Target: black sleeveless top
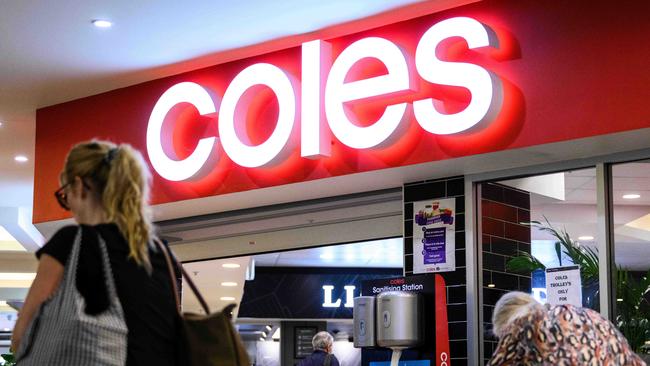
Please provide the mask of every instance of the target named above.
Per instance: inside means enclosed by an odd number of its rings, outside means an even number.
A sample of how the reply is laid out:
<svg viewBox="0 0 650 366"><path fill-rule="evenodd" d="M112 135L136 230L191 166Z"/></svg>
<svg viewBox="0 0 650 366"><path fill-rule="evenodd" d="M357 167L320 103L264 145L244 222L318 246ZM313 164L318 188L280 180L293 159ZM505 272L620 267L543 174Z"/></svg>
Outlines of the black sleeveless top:
<svg viewBox="0 0 650 366"><path fill-rule="evenodd" d="M166 262L162 253L155 249L149 249L150 259L153 269L151 275L134 261L128 257L129 249L127 242L115 224L102 224L94 226L83 225L82 240L76 285L86 302L85 313L92 315L101 313L108 308L108 299L98 242L98 234L103 238L107 246L118 296L124 312L128 333L127 365L177 365L178 356L178 340L180 325ZM78 226L68 226L59 230L35 255L39 258L44 254L48 254L65 266L78 230Z"/></svg>

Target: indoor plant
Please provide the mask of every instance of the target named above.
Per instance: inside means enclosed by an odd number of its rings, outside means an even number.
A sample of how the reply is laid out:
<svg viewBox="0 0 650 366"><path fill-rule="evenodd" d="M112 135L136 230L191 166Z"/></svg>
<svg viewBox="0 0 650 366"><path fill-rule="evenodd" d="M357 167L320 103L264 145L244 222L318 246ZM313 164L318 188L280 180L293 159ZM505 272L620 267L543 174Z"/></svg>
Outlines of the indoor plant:
<svg viewBox="0 0 650 366"><path fill-rule="evenodd" d="M645 342L650 339L650 304L646 296L650 291L650 270L638 280L631 272L620 267L616 271L617 310L616 325L628 340L632 348L639 353L644 352ZM533 220L529 225L551 234L557 241L555 245L555 251L561 267L563 254L570 258L573 263L580 266L583 289L583 305L599 311L598 295L599 297L598 284L599 270L597 250L588 247L580 246L578 242L573 241L565 229L559 231L555 229L545 216L545 223ZM507 261L507 269L512 272L523 273L531 273L536 270L545 270L546 266L530 253L519 251L517 256Z"/></svg>

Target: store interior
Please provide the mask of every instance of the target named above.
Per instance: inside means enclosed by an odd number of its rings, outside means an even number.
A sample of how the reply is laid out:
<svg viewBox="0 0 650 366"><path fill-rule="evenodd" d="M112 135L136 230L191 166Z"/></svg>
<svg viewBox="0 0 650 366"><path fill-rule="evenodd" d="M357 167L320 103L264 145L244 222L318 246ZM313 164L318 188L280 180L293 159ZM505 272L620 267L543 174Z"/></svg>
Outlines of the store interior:
<svg viewBox="0 0 650 366"><path fill-rule="evenodd" d="M401 238L385 239L239 257L194 262L183 264L202 291L210 307L217 310L231 303L239 304L234 314L236 327L243 340L252 362L258 365L282 365L281 344L291 324L297 324L304 327L316 325L319 330L326 330L334 336L333 352L342 365L360 365L362 352L352 346L352 298L360 295L360 284L362 280L402 276L403 263L403 243ZM197 300L189 291L183 291L183 307L189 311L201 311ZM303 353L310 353L309 345L303 344Z"/></svg>

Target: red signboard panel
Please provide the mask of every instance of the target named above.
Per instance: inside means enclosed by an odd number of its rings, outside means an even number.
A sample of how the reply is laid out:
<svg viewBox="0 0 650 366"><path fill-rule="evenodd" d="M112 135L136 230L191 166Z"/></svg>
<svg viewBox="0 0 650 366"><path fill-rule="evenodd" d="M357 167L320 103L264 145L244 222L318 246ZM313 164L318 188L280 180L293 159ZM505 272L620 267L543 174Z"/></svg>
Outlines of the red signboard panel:
<svg viewBox="0 0 650 366"><path fill-rule="evenodd" d="M540 6L536 1L500 0L481 2L334 39L325 39L331 46L331 60L327 59L323 73L327 77L327 68L353 43L369 37L381 37L399 47L407 64L410 78L408 90L345 103L346 113L356 126L369 127L380 118L389 105L407 103L400 128L383 143L373 148L352 148L332 135L329 157L307 158L301 156L301 97L303 47L299 44L280 51L218 65L37 110L34 222L43 222L65 218L52 196L58 185L58 176L67 151L75 143L94 138L130 143L147 157L147 127L155 105L166 91L178 83L194 82L210 93L216 112L200 116L198 110L189 103L179 103L166 114L160 137L166 155L181 160L190 156L201 139L216 137L211 159L201 167L202 175L179 181L165 179L153 169L153 203L158 204L421 163L650 127L650 117L646 106L650 97L650 74L647 70L650 48L648 44L650 3L646 2L595 2L553 1ZM286 74L295 94L295 115L292 132L283 154L268 164L252 168L239 165L227 154L219 140L219 107L229 86L240 72L257 63L271 64ZM498 47L470 48L462 37L449 37L436 46L436 57L443 61L476 65L492 74L502 87L502 102L496 114L461 132L442 135L425 131L415 116L413 103L431 98L439 101L438 110L448 114L461 113L474 101L468 88L431 83L415 60L422 36L435 25L456 17L470 18L484 24L498 38ZM240 123L239 137L251 146L260 145L273 135L282 108L270 87L257 86L244 93L234 112ZM374 59L363 59L347 72L346 83L382 76L388 72L386 64ZM328 129L328 122L324 118L321 123Z"/></svg>

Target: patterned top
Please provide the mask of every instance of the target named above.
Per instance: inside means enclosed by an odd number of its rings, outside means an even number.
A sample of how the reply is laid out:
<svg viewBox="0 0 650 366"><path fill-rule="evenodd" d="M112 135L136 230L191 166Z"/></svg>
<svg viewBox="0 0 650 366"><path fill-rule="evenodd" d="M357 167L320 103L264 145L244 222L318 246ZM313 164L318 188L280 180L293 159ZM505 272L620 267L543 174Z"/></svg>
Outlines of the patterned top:
<svg viewBox="0 0 650 366"><path fill-rule="evenodd" d="M554 306L545 305L541 308L532 312L527 316L517 319L505 329L505 335L499 341L497 348L488 364L489 366L506 365L553 365L566 366L571 365L608 366L643 366L647 365L630 348L624 336L617 330L613 324L605 319L598 313L592 310L568 305Z"/></svg>

